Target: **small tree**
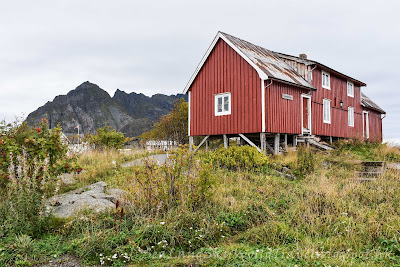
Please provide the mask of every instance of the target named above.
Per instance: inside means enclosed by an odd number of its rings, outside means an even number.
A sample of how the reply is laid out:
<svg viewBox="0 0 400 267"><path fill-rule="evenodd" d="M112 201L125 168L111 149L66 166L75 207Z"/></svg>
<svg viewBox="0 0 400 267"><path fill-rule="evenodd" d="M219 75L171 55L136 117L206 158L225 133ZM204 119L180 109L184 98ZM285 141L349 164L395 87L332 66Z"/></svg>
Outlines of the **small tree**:
<svg viewBox="0 0 400 267"><path fill-rule="evenodd" d="M158 122L154 124L153 128L149 131L142 134L140 138L144 140L166 140L175 141L180 144L184 144L188 142L188 103L182 98L176 101L173 108L170 113L162 117Z"/></svg>
<svg viewBox="0 0 400 267"><path fill-rule="evenodd" d="M21 124L15 123L15 125L0 123L0 186L4 187L8 180L10 175L9 170L10 165L18 166L17 157L24 155L26 159L26 164L29 169L27 174L31 177L34 172L34 160L39 162L48 161L48 166L47 171L50 176L56 177L60 174L73 171L71 166L74 159L66 157L67 147L63 142L61 138L61 127L49 129L47 120L43 119L36 127L29 127L25 122ZM42 169L36 174L38 178L43 176Z"/></svg>
<svg viewBox="0 0 400 267"><path fill-rule="evenodd" d="M124 133L118 132L116 130L109 126L105 126L105 127L97 129L97 134L91 135L86 136L85 139L88 143L93 145L98 149L119 149L123 148L125 141Z"/></svg>

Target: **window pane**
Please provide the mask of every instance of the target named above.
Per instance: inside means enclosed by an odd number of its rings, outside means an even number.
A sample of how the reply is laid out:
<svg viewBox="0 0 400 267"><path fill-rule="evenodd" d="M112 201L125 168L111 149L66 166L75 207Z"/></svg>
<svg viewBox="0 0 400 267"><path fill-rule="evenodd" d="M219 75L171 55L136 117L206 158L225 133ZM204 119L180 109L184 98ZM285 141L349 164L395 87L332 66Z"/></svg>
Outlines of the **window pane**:
<svg viewBox="0 0 400 267"><path fill-rule="evenodd" d="M229 98L230 97L226 96L224 98L224 111L229 111Z"/></svg>
<svg viewBox="0 0 400 267"><path fill-rule="evenodd" d="M218 100L218 110L217 108L218 112L222 112L222 97L219 97Z"/></svg>

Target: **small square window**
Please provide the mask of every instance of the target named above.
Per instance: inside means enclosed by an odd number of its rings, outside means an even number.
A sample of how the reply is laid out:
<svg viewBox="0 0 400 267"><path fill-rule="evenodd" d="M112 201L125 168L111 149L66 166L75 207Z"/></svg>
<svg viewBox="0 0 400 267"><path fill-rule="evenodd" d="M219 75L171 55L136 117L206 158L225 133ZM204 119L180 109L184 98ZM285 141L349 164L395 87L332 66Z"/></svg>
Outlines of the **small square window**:
<svg viewBox="0 0 400 267"><path fill-rule="evenodd" d="M351 97L354 97L354 85L353 83L348 81L347 84L347 95Z"/></svg>
<svg viewBox="0 0 400 267"><path fill-rule="evenodd" d="M331 107L330 109L331 100L327 99L323 99L323 122L326 123L331 123Z"/></svg>
<svg viewBox="0 0 400 267"><path fill-rule="evenodd" d="M354 127L354 108L352 107L348 107L348 125L352 127Z"/></svg>
<svg viewBox="0 0 400 267"><path fill-rule="evenodd" d="M215 95L215 116L228 115L232 114L231 113L231 93L221 93L223 94L219 94Z"/></svg>
<svg viewBox="0 0 400 267"><path fill-rule="evenodd" d="M328 72L322 71L322 87L328 89L330 89L330 74Z"/></svg>

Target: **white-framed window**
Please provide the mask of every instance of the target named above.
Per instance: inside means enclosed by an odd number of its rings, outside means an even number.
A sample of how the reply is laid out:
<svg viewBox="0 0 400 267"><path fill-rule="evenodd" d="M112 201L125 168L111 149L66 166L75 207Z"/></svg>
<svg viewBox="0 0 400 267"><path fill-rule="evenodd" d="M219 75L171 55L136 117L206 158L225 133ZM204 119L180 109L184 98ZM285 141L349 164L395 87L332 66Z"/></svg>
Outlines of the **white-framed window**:
<svg viewBox="0 0 400 267"><path fill-rule="evenodd" d="M328 89L330 89L330 74L328 72L322 71L322 87Z"/></svg>
<svg viewBox="0 0 400 267"><path fill-rule="evenodd" d="M348 81L347 84L347 95L351 97L354 97L354 85L353 83Z"/></svg>
<svg viewBox="0 0 400 267"><path fill-rule="evenodd" d="M215 100L214 98L215 104L215 116L228 115L232 114L231 113L231 93L221 93L223 94L219 94L215 95Z"/></svg>
<svg viewBox="0 0 400 267"><path fill-rule="evenodd" d="M323 122L326 123L331 123L331 100L327 99L323 99Z"/></svg>
<svg viewBox="0 0 400 267"><path fill-rule="evenodd" d="M354 107L348 107L348 126L354 127Z"/></svg>

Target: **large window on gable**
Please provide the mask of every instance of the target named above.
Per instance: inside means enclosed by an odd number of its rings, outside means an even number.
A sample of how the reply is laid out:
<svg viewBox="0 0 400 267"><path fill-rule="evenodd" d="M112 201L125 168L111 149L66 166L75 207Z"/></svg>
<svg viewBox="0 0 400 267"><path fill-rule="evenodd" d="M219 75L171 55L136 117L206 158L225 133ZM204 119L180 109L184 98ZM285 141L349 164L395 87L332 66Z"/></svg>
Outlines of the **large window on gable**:
<svg viewBox="0 0 400 267"><path fill-rule="evenodd" d="M347 95L351 97L354 97L354 85L353 83L348 81L347 84Z"/></svg>
<svg viewBox="0 0 400 267"><path fill-rule="evenodd" d="M223 94L219 94L215 95L215 100L214 98L215 104L215 116L228 115L232 114L231 113L231 93L221 93Z"/></svg>
<svg viewBox="0 0 400 267"><path fill-rule="evenodd" d="M323 99L323 122L326 123L331 123L331 100L327 99Z"/></svg>
<svg viewBox="0 0 400 267"><path fill-rule="evenodd" d="M328 89L330 89L330 74L328 72L322 71L322 87Z"/></svg>
<svg viewBox="0 0 400 267"><path fill-rule="evenodd" d="M352 107L348 107L348 125L352 127L354 127L354 108Z"/></svg>

